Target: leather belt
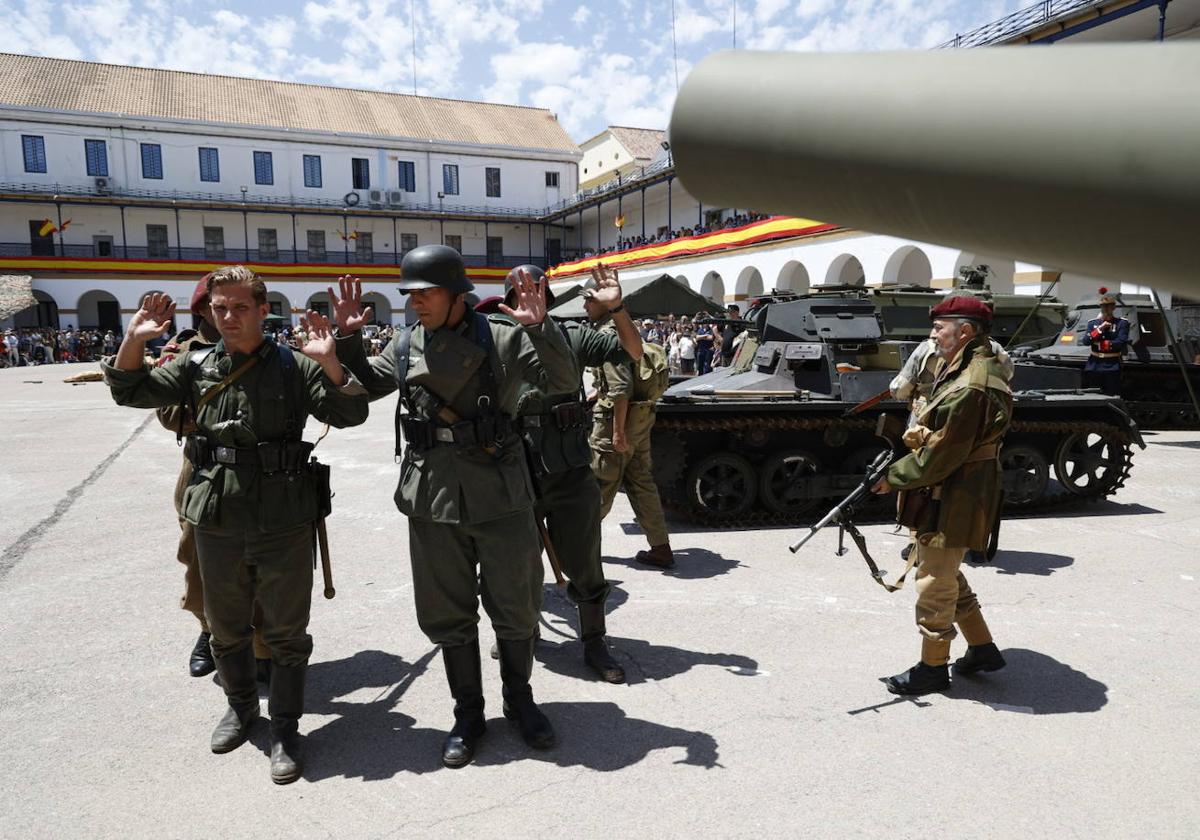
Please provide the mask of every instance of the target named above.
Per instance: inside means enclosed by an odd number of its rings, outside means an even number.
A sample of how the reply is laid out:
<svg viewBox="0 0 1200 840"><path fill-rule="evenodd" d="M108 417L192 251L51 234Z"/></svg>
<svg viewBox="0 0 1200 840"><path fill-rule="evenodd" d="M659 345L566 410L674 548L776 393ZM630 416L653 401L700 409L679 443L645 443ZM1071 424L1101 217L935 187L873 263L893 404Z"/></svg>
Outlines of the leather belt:
<svg viewBox="0 0 1200 840"><path fill-rule="evenodd" d="M1121 358L1123 354L1122 353L1112 352L1107 353L1103 352L1093 352L1089 355L1096 358L1102 358L1106 359L1111 358Z"/></svg>
<svg viewBox="0 0 1200 840"><path fill-rule="evenodd" d="M1000 447L998 443L990 443L979 447L972 451L967 457L964 462L965 463L993 460L998 457Z"/></svg>

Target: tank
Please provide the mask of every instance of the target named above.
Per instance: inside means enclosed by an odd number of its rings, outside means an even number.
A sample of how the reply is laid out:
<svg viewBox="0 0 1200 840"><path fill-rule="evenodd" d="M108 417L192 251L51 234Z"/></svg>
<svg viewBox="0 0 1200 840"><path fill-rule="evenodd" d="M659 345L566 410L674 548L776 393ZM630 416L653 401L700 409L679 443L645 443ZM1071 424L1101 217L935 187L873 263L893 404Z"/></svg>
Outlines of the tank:
<svg viewBox="0 0 1200 840"><path fill-rule="evenodd" d="M675 513L703 521L735 525L804 522L859 483L866 467L885 445L875 434L879 414L887 412L902 420L907 414L907 404L889 399L851 416L847 410L883 392L919 342L887 340L875 302L862 293L825 293L763 302L748 313L748 328L731 366L672 385L660 400L652 441L655 476L664 504ZM1133 446L1144 446L1137 427L1119 399L1071 389L1016 392L1013 422L1002 451L1007 511L1109 497L1122 487L1132 468ZM881 498L875 513L884 514L892 502Z"/></svg>
<svg viewBox="0 0 1200 840"><path fill-rule="evenodd" d="M1134 418L1142 429L1200 428L1200 424L1175 353L1179 352L1185 361L1184 368L1194 390L1200 394L1200 364L1194 363L1200 351L1200 339L1183 334L1180 313L1170 309L1160 311L1149 295L1119 295L1115 314L1130 320L1131 347L1123 360L1121 394ZM1081 342L1089 320L1099 317L1099 299L1091 298L1079 302L1070 312L1060 332L1049 346L1025 352L1017 360L1027 381L1036 386L1042 375L1057 377L1060 371L1070 371L1081 377L1091 349Z"/></svg>

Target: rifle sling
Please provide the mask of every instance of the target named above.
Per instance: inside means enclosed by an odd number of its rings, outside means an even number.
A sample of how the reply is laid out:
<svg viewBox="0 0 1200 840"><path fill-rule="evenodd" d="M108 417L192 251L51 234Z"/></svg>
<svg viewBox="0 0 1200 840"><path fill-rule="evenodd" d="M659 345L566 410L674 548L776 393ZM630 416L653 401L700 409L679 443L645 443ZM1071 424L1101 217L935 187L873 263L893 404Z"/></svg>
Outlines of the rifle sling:
<svg viewBox="0 0 1200 840"><path fill-rule="evenodd" d="M254 355L203 394L195 406L194 417L198 417L201 409L227 389L251 368L258 363L260 356Z"/></svg>
<svg viewBox="0 0 1200 840"><path fill-rule="evenodd" d="M910 551L904 571L893 584L889 584L884 580L883 573L878 567L868 550L865 538L852 521L843 521L838 524L844 531L848 533L863 557L874 580L888 592L896 592L903 588L907 576L915 565L917 558L917 550Z"/></svg>

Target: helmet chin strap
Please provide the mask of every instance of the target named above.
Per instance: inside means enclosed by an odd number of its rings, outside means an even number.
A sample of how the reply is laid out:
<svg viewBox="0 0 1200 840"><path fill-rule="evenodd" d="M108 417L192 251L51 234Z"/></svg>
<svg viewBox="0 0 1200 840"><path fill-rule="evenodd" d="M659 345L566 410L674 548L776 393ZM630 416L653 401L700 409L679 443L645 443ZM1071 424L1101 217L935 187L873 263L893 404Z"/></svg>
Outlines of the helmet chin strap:
<svg viewBox="0 0 1200 840"><path fill-rule="evenodd" d="M458 325L462 320L465 313L465 293L459 293L452 299L445 316L438 325L430 330L431 332L436 331L448 326L452 328ZM458 311L458 316L454 318L456 310Z"/></svg>

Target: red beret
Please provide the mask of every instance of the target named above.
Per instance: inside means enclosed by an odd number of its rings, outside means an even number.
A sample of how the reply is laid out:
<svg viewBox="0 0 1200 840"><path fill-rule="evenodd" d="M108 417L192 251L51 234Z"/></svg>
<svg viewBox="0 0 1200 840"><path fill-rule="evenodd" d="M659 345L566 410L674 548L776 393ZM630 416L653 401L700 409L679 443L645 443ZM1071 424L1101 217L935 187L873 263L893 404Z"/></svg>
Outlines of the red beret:
<svg viewBox="0 0 1200 840"><path fill-rule="evenodd" d="M485 314L494 314L499 313L499 305L504 302L504 298L497 296L491 296L481 300L478 305L474 306L475 311Z"/></svg>
<svg viewBox="0 0 1200 840"><path fill-rule="evenodd" d="M206 275L198 281L191 297L190 306L191 311L195 313L208 301L210 296L207 286L208 275Z"/></svg>
<svg viewBox="0 0 1200 840"><path fill-rule="evenodd" d="M948 295L942 302L930 308L930 319L947 318L966 318L990 324L993 319L993 310L991 306L979 298L972 295L960 294Z"/></svg>

